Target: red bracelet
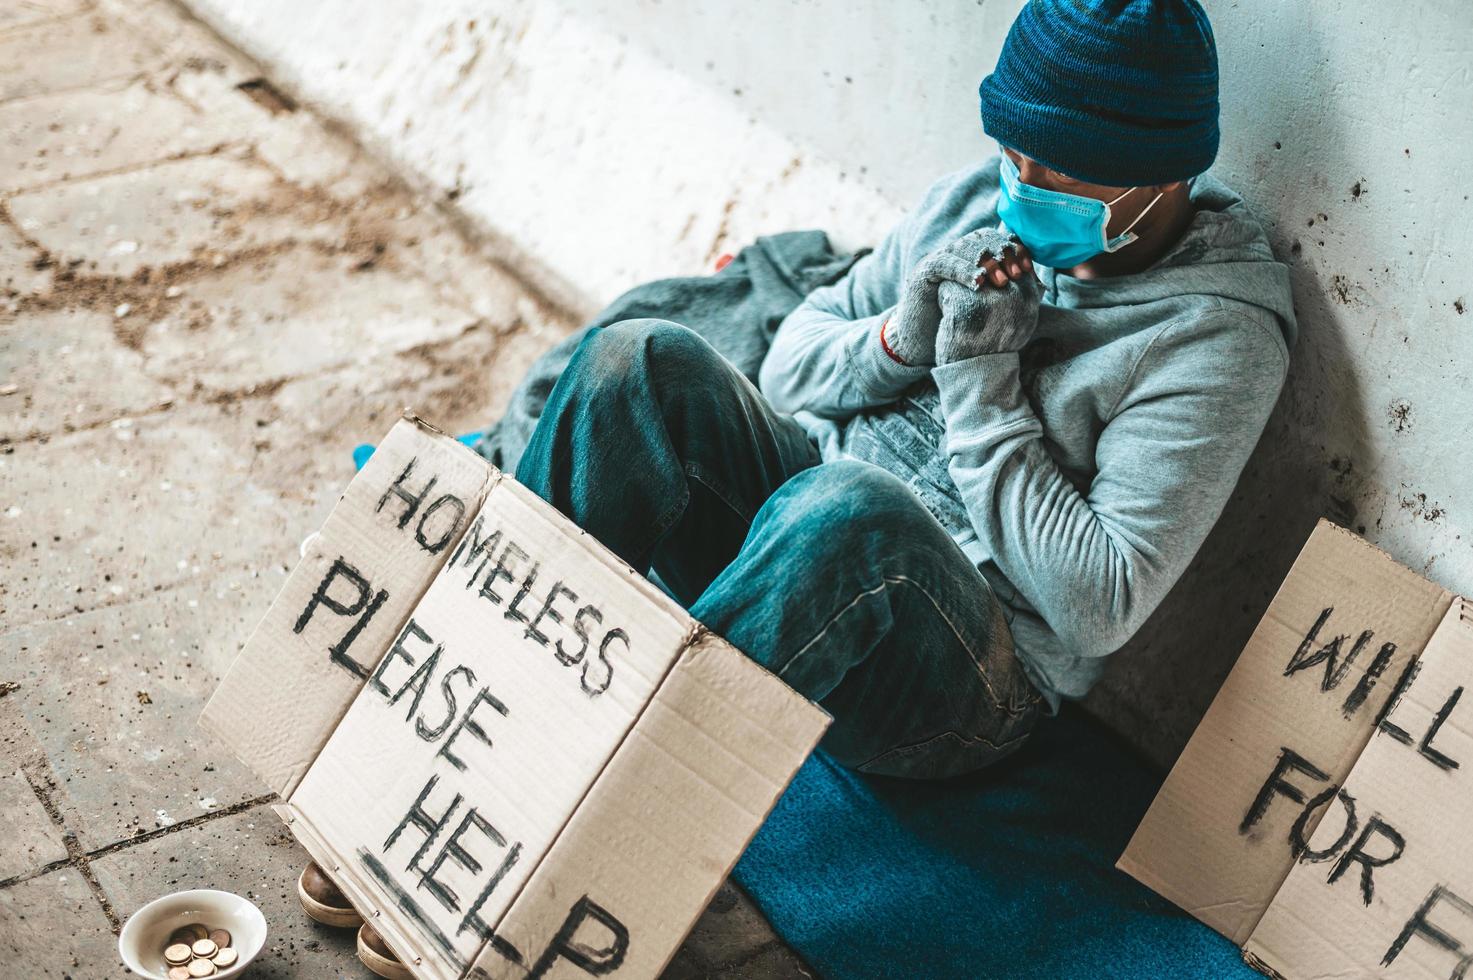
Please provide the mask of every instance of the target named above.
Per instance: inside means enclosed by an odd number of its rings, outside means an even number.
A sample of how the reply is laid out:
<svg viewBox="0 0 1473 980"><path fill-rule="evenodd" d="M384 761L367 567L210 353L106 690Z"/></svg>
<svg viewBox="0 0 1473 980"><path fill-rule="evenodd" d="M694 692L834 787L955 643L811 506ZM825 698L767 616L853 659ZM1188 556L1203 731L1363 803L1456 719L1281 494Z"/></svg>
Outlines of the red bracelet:
<svg viewBox="0 0 1473 980"><path fill-rule="evenodd" d="M903 366L911 366L908 362L901 357L890 347L885 338L885 327L888 326L889 317L882 324L879 333L879 338L883 351L894 361Z"/></svg>

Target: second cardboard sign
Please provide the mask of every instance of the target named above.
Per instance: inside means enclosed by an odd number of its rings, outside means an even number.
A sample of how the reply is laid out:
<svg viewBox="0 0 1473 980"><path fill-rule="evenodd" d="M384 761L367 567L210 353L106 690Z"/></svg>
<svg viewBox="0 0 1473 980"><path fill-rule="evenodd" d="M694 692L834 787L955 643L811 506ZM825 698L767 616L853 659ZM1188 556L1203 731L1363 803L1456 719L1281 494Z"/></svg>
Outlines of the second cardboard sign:
<svg viewBox="0 0 1473 980"><path fill-rule="evenodd" d="M1465 831L1473 800L1473 700L1463 696L1473 681L1473 608L1463 599L1417 575L1347 531L1323 521L1309 541L1138 829L1119 866L1243 947L1246 960L1271 975L1297 980L1353 976L1428 978L1461 977L1473 962L1473 850Z"/></svg>

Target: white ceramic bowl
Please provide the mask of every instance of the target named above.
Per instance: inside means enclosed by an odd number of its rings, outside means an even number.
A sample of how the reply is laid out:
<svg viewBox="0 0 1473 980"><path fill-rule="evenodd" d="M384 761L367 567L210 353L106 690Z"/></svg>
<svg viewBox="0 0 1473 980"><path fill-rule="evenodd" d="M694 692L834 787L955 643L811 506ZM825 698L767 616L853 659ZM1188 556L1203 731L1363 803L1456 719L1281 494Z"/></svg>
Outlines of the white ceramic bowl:
<svg viewBox="0 0 1473 980"><path fill-rule="evenodd" d="M266 921L260 910L249 900L228 892L208 889L195 889L168 894L149 903L136 911L123 926L119 939L119 952L124 963L136 974L149 980L167 980L167 966L163 954L168 939L176 929L194 923L204 923L212 929L223 928L232 934L232 946L238 953L237 963L212 975L221 980L239 975L263 948L267 933Z"/></svg>

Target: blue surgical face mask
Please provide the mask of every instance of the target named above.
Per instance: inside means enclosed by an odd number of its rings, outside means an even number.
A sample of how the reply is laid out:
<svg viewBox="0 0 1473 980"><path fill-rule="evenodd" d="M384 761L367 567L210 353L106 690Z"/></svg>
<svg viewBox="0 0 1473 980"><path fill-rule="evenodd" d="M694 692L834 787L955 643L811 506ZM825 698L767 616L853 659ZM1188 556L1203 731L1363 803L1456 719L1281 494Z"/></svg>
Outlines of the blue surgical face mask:
<svg viewBox="0 0 1473 980"><path fill-rule="evenodd" d="M1121 234L1111 238L1106 238L1111 206L1137 188L1132 188L1108 203L1092 198L1033 186L1022 182L1017 165L1004 153L1001 162L1001 192L998 205L999 217L1007 229L1020 239L1036 262L1055 269L1069 269L1103 252L1116 252L1138 238L1131 230L1163 195L1159 194Z"/></svg>

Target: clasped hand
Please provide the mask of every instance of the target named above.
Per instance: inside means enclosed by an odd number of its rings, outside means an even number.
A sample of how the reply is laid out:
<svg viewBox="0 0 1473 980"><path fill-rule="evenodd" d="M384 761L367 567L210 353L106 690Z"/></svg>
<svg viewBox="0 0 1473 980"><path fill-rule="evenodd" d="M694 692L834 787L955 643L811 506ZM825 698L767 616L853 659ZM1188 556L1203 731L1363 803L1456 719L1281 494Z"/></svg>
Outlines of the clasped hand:
<svg viewBox="0 0 1473 980"><path fill-rule="evenodd" d="M913 366L945 364L985 354L1021 349L1031 338L1036 326L1041 290L1025 248L1011 235L998 229L979 229L933 251L910 273L899 303L884 328L884 338L891 351Z"/></svg>

